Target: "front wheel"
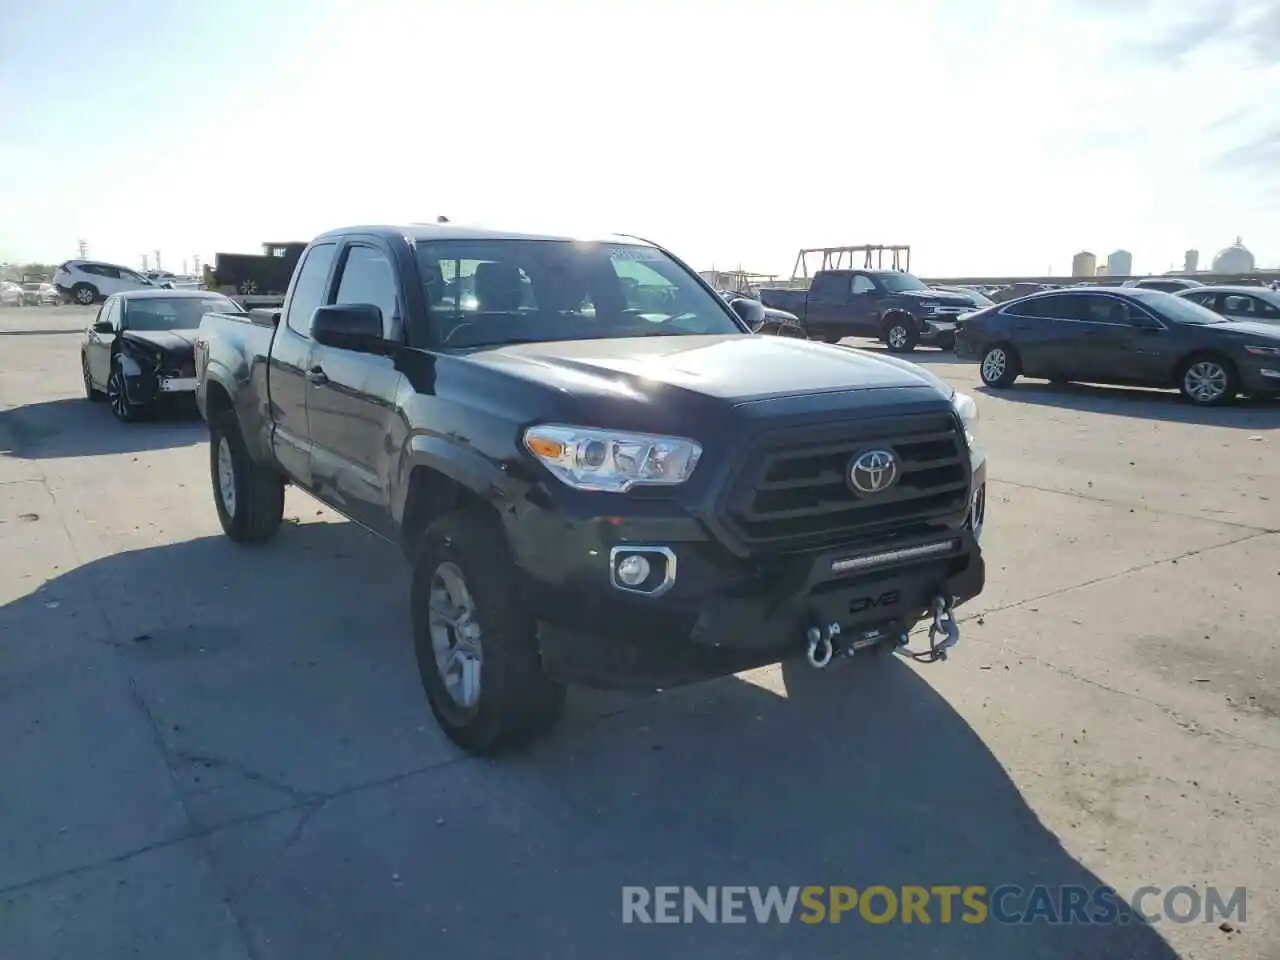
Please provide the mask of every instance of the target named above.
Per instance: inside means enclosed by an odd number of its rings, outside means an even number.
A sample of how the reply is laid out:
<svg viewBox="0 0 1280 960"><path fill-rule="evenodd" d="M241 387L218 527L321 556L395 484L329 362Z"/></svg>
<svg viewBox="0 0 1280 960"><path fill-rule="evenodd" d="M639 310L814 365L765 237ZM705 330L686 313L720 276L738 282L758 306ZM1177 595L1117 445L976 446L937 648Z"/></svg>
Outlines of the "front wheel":
<svg viewBox="0 0 1280 960"><path fill-rule="evenodd" d="M499 520L478 507L451 513L432 524L421 537L414 564L411 605L416 658L421 682L433 713L448 738L471 754L484 755L529 742L547 733L559 719L565 702L565 688L546 676L542 668L535 623L522 604Z"/></svg>
<svg viewBox="0 0 1280 960"><path fill-rule="evenodd" d="M1230 363L1213 356L1194 357L1184 366L1180 383L1180 391L1186 400L1198 406L1218 406L1231 402L1238 392L1238 383L1235 371Z"/></svg>
<svg viewBox="0 0 1280 960"><path fill-rule="evenodd" d="M91 285L87 283L78 283L73 287L71 296L75 303L84 306L88 306L93 304L98 298L98 291Z"/></svg>
<svg viewBox="0 0 1280 960"><path fill-rule="evenodd" d="M146 418L153 410L153 405L133 403L129 400L126 389L126 378L121 364L117 361L112 364L107 384L107 397L112 414L121 422L132 423ZM86 390L90 387L86 367Z"/></svg>
<svg viewBox="0 0 1280 960"><path fill-rule="evenodd" d="M227 411L214 418L210 425L210 466L214 500L220 524L228 537L237 542L253 544L264 543L276 535L283 519L285 482L281 474L269 466L256 462L247 451L234 411Z"/></svg>
<svg viewBox="0 0 1280 960"><path fill-rule="evenodd" d="M1020 370L1018 358L1012 348L1005 344L994 344L984 354L980 363L980 374L983 381L987 386L995 388L1006 388L1012 385L1017 378Z"/></svg>
<svg viewBox="0 0 1280 960"><path fill-rule="evenodd" d="M913 351L918 341L918 333L914 323L905 319L894 319L887 324L884 335L884 340L891 352L898 353L908 353Z"/></svg>

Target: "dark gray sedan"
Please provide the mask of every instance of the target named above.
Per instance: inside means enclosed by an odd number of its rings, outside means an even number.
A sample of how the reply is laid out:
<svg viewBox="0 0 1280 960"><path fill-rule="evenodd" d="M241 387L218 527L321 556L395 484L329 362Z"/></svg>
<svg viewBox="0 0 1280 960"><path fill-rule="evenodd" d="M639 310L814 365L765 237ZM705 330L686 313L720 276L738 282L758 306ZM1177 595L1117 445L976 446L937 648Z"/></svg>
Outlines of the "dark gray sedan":
<svg viewBox="0 0 1280 960"><path fill-rule="evenodd" d="M1020 375L1060 382L1076 381L1179 389L1189 402L1206 406L1227 403L1240 392L1256 395L1280 395L1280 325L1252 320L1230 320L1188 299L1160 291L1132 287L1053 291L990 307L963 318L957 332L956 355L980 360L983 383L994 388L1010 387Z"/></svg>

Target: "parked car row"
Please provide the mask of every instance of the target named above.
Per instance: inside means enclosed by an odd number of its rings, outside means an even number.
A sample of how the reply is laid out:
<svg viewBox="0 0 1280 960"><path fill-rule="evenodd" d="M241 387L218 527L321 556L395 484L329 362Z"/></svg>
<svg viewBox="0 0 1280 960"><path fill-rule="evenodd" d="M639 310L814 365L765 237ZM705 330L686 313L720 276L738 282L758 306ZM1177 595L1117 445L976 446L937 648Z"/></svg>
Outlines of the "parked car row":
<svg viewBox="0 0 1280 960"><path fill-rule="evenodd" d="M21 283L9 281L0 281L0 307L38 306L54 305L59 302L59 296L55 287L50 283L39 281L26 280Z"/></svg>

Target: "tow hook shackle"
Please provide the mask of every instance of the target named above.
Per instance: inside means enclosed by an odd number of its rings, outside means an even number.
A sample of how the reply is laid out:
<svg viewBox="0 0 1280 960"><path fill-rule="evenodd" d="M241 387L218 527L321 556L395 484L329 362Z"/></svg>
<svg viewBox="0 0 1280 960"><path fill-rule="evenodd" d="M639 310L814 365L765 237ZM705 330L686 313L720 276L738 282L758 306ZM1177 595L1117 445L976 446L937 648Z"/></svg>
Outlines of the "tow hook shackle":
<svg viewBox="0 0 1280 960"><path fill-rule="evenodd" d="M836 653L833 638L840 636L840 625L836 621L824 626L816 625L809 627L806 636L808 642L806 658L810 666L816 669L823 669L830 663Z"/></svg>
<svg viewBox="0 0 1280 960"><path fill-rule="evenodd" d="M934 598L932 605L932 622L929 629L929 639L931 650L937 660L946 661L947 651L959 642L960 632L953 613L954 601L951 597L938 596Z"/></svg>

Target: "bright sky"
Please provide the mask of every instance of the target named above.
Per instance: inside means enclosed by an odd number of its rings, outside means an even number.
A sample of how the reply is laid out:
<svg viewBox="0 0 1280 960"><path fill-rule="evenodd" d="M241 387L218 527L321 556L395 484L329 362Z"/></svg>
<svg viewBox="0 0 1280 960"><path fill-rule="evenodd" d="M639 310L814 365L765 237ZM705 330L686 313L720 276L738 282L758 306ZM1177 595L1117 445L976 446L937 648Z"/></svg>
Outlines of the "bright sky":
<svg viewBox="0 0 1280 960"><path fill-rule="evenodd" d="M1280 0L647 0L265 1L75 0L12 6L0 30L0 259L68 259L84 237L92 257L139 265L142 253L160 248L169 270L194 253L257 252L262 241L300 239L348 223L451 219L496 226L637 233L666 244L696 266L788 273L797 247L859 243L911 243L914 271L926 275L1068 272L1072 252L1130 249L1138 272L1167 270L1192 246L1207 260L1239 234L1266 268L1280 265Z"/></svg>

